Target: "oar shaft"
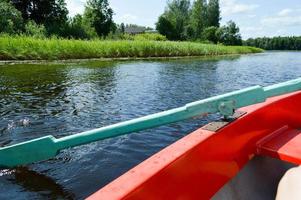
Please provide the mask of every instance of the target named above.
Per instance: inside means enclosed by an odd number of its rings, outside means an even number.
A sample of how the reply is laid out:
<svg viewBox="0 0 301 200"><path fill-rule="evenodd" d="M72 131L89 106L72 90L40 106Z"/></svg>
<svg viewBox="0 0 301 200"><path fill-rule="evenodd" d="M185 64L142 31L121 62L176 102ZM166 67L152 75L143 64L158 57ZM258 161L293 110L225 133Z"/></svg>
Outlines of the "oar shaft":
<svg viewBox="0 0 301 200"><path fill-rule="evenodd" d="M265 95L266 98L280 95L290 93L296 91L301 90L301 78L297 79L296 79L289 81L277 84L272 85L270 86L264 87L264 91Z"/></svg>
<svg viewBox="0 0 301 200"><path fill-rule="evenodd" d="M123 122L101 128L85 132L64 137L56 140L59 149L62 149L76 146L85 144L96 141L114 137L150 128L155 127L166 124L185 119L190 116L190 113L184 112L186 111L184 107L179 108L151 115Z"/></svg>
<svg viewBox="0 0 301 200"><path fill-rule="evenodd" d="M291 92L301 90L301 78L270 86L264 88L259 86L256 86L210 98L191 103L179 108L174 109L123 122L97 129L61 138L56 140L58 150L85 144L96 141L114 137L151 128L176 122L207 113L214 113L219 112L224 114L222 109L220 107L223 102L230 102L234 109L258 103L263 102L269 97L280 95Z"/></svg>
<svg viewBox="0 0 301 200"><path fill-rule="evenodd" d="M301 90L301 78L295 80L263 88L264 87L256 86L241 90L210 98L187 104L185 106L135 119L119 123L105 127L57 139L52 136L48 136L9 146L0 148L0 167L12 167L49 159L53 157L62 149L68 148L85 144L108 138L114 137L155 127L183 120L207 113L214 113L218 112L225 116L233 114L234 109L266 101L266 98L296 91Z"/></svg>
<svg viewBox="0 0 301 200"><path fill-rule="evenodd" d="M69 136L63 138L57 139L55 143L58 145L58 149L62 149L81 145L96 141L114 137L151 128L152 128L176 122L207 113L213 113L220 112L219 105L227 100L231 100L233 102L233 106L232 113L234 108L240 107L264 101L263 89L258 86L253 87L214 97L188 104L182 107L162 112L131 120L119 123L105 127Z"/></svg>

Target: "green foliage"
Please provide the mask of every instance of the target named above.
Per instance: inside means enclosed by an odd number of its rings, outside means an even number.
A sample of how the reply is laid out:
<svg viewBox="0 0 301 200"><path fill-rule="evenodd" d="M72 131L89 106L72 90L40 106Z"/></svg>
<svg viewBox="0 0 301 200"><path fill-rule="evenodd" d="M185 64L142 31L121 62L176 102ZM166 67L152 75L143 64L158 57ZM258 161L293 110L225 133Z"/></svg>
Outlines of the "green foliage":
<svg viewBox="0 0 301 200"><path fill-rule="evenodd" d="M54 34L60 36L66 36L65 33L68 26L68 21L67 23L68 18L67 17L68 13L68 9L67 11L65 0L54 0L51 11L50 15L47 17L45 23L42 24L44 24L49 35Z"/></svg>
<svg viewBox="0 0 301 200"><path fill-rule="evenodd" d="M239 29L233 21L229 21L227 24L219 28L215 26L208 27L203 30L201 39L204 41L206 41L206 40L216 44L217 43L221 43L225 45L242 45L242 39L240 34L239 33Z"/></svg>
<svg viewBox="0 0 301 200"><path fill-rule="evenodd" d="M134 40L147 41L166 41L167 39L166 37L160 34L156 33L143 33L145 34L140 34L133 36Z"/></svg>
<svg viewBox="0 0 301 200"><path fill-rule="evenodd" d="M120 31L123 35L125 32L125 27L124 23L121 23L120 27Z"/></svg>
<svg viewBox="0 0 301 200"><path fill-rule="evenodd" d="M276 37L270 38L264 37L262 38L249 39L245 41L244 40L244 45L249 46L253 46L262 48L268 50L301 50L301 37Z"/></svg>
<svg viewBox="0 0 301 200"><path fill-rule="evenodd" d="M214 26L210 26L212 27L205 28L203 32L202 33L202 37L205 41L206 40L210 41L216 44L217 42L218 44L219 39L217 34L218 28Z"/></svg>
<svg viewBox="0 0 301 200"><path fill-rule="evenodd" d="M84 39L89 38L89 37L87 33L83 24L83 20L81 15L79 14L76 15L70 19L69 26L69 34L72 38L79 39Z"/></svg>
<svg viewBox="0 0 301 200"><path fill-rule="evenodd" d="M189 56L202 56L227 54L250 53L261 52L261 50L253 47L232 46L228 47L220 45L204 44L192 42L151 41L128 41L124 40L120 41L96 40L87 41L81 40L69 40L53 38L47 39L39 39L31 37L15 36L2 36L0 39L0 58L4 60L15 59L19 60L34 59L43 59L47 60L60 59L73 59L96 58L104 58L145 57L166 57Z"/></svg>
<svg viewBox="0 0 301 200"><path fill-rule="evenodd" d="M207 9L207 1L205 0L196 0L193 5L191 13L190 22L190 26L192 30L192 38L195 39L201 39L202 37L202 33L205 27L206 29L207 25L207 14L208 16Z"/></svg>
<svg viewBox="0 0 301 200"><path fill-rule="evenodd" d="M173 1L168 1L167 7L164 13L160 16L156 26L158 31L169 39L174 40L183 40L187 39L187 30L189 18L190 10L190 1L188 0L171 0ZM168 25L165 28L164 25ZM170 30L167 29L169 28Z"/></svg>
<svg viewBox="0 0 301 200"><path fill-rule="evenodd" d="M9 3L2 0L0 3L0 33L6 33L13 34L21 32L21 31L23 28L23 20L21 14L18 10L14 8L14 6Z"/></svg>
<svg viewBox="0 0 301 200"><path fill-rule="evenodd" d="M207 5L207 0L195 0L193 5L191 9L191 13L189 27L191 28L192 32L192 36L191 38L195 40L199 40L205 38L209 37L208 36L204 36L203 33L208 33L208 31L209 30L203 31L209 27L219 27L219 23L221 19L220 15L219 0L209 0ZM213 40L210 41L216 42L215 39ZM212 33L211 38L213 35Z"/></svg>
<svg viewBox="0 0 301 200"><path fill-rule="evenodd" d="M121 37L117 39L124 40L134 40L134 36L129 34L123 34L119 36Z"/></svg>
<svg viewBox="0 0 301 200"><path fill-rule="evenodd" d="M67 24L67 19L68 9L67 11L65 0L21 0L23 1L17 0L11 0L12 4L22 13L22 16L25 21L32 20L39 25L42 24L44 25L47 31L48 35L54 34L59 35L63 35Z"/></svg>
<svg viewBox="0 0 301 200"><path fill-rule="evenodd" d="M174 0L168 3L169 12L168 10L166 14L170 19L172 24L173 24L175 32L176 40L185 40L187 39L186 30L188 25L190 10L190 1L188 0Z"/></svg>
<svg viewBox="0 0 301 200"><path fill-rule="evenodd" d="M25 26L25 33L28 37L29 36L40 38L44 38L46 35L46 30L44 26L45 25L39 25L35 23L36 22L30 20L30 21L27 22Z"/></svg>
<svg viewBox="0 0 301 200"><path fill-rule="evenodd" d="M207 14L208 20L207 24L209 28L211 26L218 27L220 26L220 23L219 23L221 19L220 15L220 11L219 0L209 0L208 6L207 9Z"/></svg>
<svg viewBox="0 0 301 200"><path fill-rule="evenodd" d="M78 14L76 15L70 19L69 23L68 30L66 30L66 36L70 38L79 39L89 39L97 37L97 33L96 32L93 28L88 25L87 25L84 23L82 15Z"/></svg>
<svg viewBox="0 0 301 200"><path fill-rule="evenodd" d="M112 19L113 13L113 11L109 6L108 0L88 0L85 8L84 17L84 22L94 28L99 37L105 37L113 30L114 26L113 17Z"/></svg>
<svg viewBox="0 0 301 200"><path fill-rule="evenodd" d="M144 33L142 34L133 35L127 34L109 34L107 38L105 39L114 40L121 40L138 41L166 41L167 39L166 37L158 33Z"/></svg>
<svg viewBox="0 0 301 200"><path fill-rule="evenodd" d="M239 32L239 28L233 21L229 21L226 25L218 29L216 33L219 42L224 44L225 45L242 45L242 40L241 36Z"/></svg>
<svg viewBox="0 0 301 200"><path fill-rule="evenodd" d="M158 18L158 22L156 24L156 28L161 34L166 36L170 40L203 40L203 38L207 38L209 36L203 36L203 33L208 33L208 30L204 31L206 29L213 26L219 28L221 19L220 14L219 0L209 0L207 5L207 0L195 0L191 8L190 5L190 1L186 0L171 0L167 2L167 7L164 13ZM217 42L215 38L213 38L213 42ZM211 33L211 38L213 36Z"/></svg>
<svg viewBox="0 0 301 200"><path fill-rule="evenodd" d="M165 36L170 40L174 40L176 38L175 33L174 27L171 22L172 21L169 21L165 15L161 15L159 18L157 23L156 24L156 31L157 29L159 33Z"/></svg>
<svg viewBox="0 0 301 200"><path fill-rule="evenodd" d="M219 28L220 14L219 0L195 0L191 7L190 0L168 0L166 8L164 12L159 18L156 24L156 28L160 34L141 34L133 36L125 34L130 27L142 29L144 30L153 30L148 27L143 27L133 24L123 24L118 25L113 22L113 10L110 8L108 0L88 0L86 4L84 14L82 15L77 15L72 18L67 19L68 9L67 11L65 0L1 0L0 13L0 32L12 34L23 34L40 38L46 36L51 37L53 36L74 39L85 39L106 38L114 40L151 41L156 41L175 40L180 41L184 40L201 41L206 41L216 43L220 42L226 45L241 45L241 37L239 33L239 29L234 22L229 22L227 26Z"/></svg>

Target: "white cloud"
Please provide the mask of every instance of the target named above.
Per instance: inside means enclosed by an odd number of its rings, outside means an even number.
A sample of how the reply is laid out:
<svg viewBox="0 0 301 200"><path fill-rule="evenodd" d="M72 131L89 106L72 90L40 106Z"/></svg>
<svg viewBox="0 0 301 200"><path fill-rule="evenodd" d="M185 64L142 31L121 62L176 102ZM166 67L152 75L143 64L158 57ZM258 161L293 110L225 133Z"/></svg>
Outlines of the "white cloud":
<svg viewBox="0 0 301 200"><path fill-rule="evenodd" d="M241 31L244 32L256 32L261 31L264 29L260 26L256 26L258 27L249 26L251 27L241 27Z"/></svg>
<svg viewBox="0 0 301 200"><path fill-rule="evenodd" d="M255 24L252 26L241 26L241 32L244 39L251 37L262 37L264 36L271 37L280 35L285 36L292 35L292 30L299 26L301 26L301 17L300 10L296 9L287 9L289 8L281 10L277 13L272 14L269 16L262 17L259 23Z"/></svg>
<svg viewBox="0 0 301 200"><path fill-rule="evenodd" d="M82 14L84 10L85 2L87 1L83 0L66 0L67 8L69 11L69 15L72 16L76 15L77 14Z"/></svg>
<svg viewBox="0 0 301 200"><path fill-rule="evenodd" d="M264 35L266 35L262 26L241 26L240 29L241 34L243 37L243 39L247 39L253 37L258 37Z"/></svg>
<svg viewBox="0 0 301 200"><path fill-rule="evenodd" d="M258 15L252 14L246 16L250 18L254 18Z"/></svg>
<svg viewBox="0 0 301 200"><path fill-rule="evenodd" d="M300 26L301 24L301 15L287 15L290 13L288 13L283 12L283 13L279 13L275 16L266 17L261 20L261 24L265 26L274 27L285 27L296 26ZM285 17L284 14L284 13L285 13Z"/></svg>
<svg viewBox="0 0 301 200"><path fill-rule="evenodd" d="M241 34L243 37L243 39L253 38L260 37L272 37L281 35L283 36L287 36L291 35L289 31L286 30L288 29L277 29L279 28L265 29L267 28L261 25L260 25L258 26L253 26L247 27L249 26L244 27L242 26L240 30L241 30Z"/></svg>
<svg viewBox="0 0 301 200"><path fill-rule="evenodd" d="M293 11L290 9L285 9L281 10L278 14L278 16L287 16Z"/></svg>
<svg viewBox="0 0 301 200"><path fill-rule="evenodd" d="M249 12L253 10L259 6L256 4L248 4L238 3L237 0L221 0L221 7L222 15L227 16L234 14L244 13Z"/></svg>

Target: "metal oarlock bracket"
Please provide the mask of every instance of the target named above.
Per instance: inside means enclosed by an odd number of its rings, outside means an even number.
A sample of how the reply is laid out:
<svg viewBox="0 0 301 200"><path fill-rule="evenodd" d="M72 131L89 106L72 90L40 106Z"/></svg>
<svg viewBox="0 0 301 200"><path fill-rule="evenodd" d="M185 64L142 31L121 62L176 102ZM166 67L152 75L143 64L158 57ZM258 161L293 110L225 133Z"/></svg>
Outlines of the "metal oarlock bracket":
<svg viewBox="0 0 301 200"><path fill-rule="evenodd" d="M231 100L230 101L226 101L222 102L219 104L218 109L221 115L222 114L226 120L227 119L228 119L234 114L235 110L235 101Z"/></svg>
<svg viewBox="0 0 301 200"><path fill-rule="evenodd" d="M225 118L220 121L218 121L212 122L204 126L203 129L206 130L210 131L215 132L228 125L237 119L241 117L246 114L248 113L246 112L237 110L232 116L227 116L227 118L226 119L224 115L224 117Z"/></svg>

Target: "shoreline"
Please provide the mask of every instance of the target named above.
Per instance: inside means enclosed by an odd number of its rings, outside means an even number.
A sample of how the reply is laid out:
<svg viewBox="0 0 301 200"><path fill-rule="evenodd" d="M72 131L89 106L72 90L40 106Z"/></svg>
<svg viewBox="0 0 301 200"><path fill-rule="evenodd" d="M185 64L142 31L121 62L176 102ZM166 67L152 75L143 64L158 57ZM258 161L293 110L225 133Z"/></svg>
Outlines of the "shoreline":
<svg viewBox="0 0 301 200"><path fill-rule="evenodd" d="M244 55L248 55L261 54L265 52L263 51L264 52L252 53L245 53L225 54L210 55L190 56L180 56L160 57L130 57L110 58L96 58L70 59L66 59L46 60L0 60L0 66L3 65L7 65L28 64L62 64L66 63L83 62L96 61L103 62L124 61L144 61L161 60L165 60L190 59L188 58L196 59L200 58L201 59L219 57L217 58L227 57L231 57Z"/></svg>

